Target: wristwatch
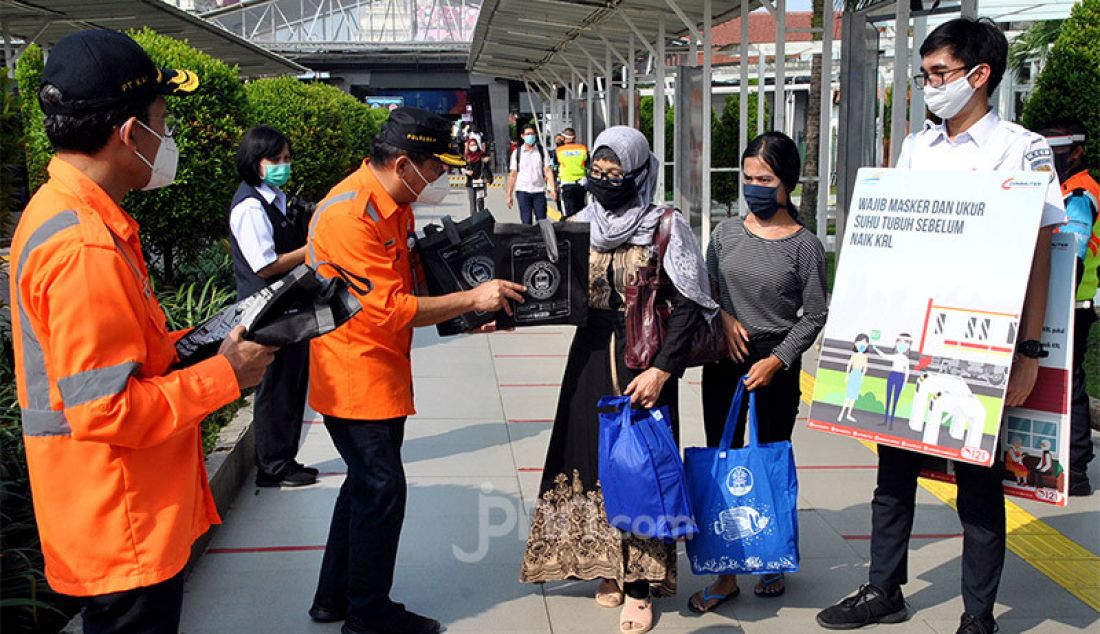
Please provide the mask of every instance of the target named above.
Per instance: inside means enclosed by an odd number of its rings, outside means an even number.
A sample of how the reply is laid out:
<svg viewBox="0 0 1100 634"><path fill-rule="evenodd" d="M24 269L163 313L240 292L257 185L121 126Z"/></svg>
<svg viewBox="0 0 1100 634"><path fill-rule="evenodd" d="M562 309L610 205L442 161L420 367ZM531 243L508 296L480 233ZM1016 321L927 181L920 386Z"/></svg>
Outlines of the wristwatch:
<svg viewBox="0 0 1100 634"><path fill-rule="evenodd" d="M1050 354L1044 350L1039 340L1030 339L1021 341L1016 345L1017 352L1024 357L1035 359L1046 358Z"/></svg>

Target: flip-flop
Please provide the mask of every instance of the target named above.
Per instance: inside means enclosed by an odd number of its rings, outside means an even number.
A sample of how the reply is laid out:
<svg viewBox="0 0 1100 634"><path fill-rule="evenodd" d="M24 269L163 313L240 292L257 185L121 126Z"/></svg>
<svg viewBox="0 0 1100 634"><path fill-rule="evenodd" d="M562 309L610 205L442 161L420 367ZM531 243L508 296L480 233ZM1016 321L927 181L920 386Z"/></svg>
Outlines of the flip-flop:
<svg viewBox="0 0 1100 634"><path fill-rule="evenodd" d="M739 586L735 587L733 591L725 595L719 594L710 595L709 591L710 587L709 585L702 590L689 598L688 607L692 612L699 614L704 614L715 610L725 603L739 596L741 590ZM701 596L702 600L702 609L696 606L695 596ZM718 600L708 608L707 603L713 600Z"/></svg>
<svg viewBox="0 0 1100 634"><path fill-rule="evenodd" d="M598 586L595 596L596 603L600 606L606 608L612 608L619 607L624 602L624 594L617 582L604 580ZM605 584L610 585L616 589L611 592L603 591Z"/></svg>
<svg viewBox="0 0 1100 634"><path fill-rule="evenodd" d="M758 583L754 588L754 593L757 597L766 598L775 598L781 596L785 593L785 576L781 573L776 574L770 574L762 575ZM780 583L782 584L777 591L769 590Z"/></svg>

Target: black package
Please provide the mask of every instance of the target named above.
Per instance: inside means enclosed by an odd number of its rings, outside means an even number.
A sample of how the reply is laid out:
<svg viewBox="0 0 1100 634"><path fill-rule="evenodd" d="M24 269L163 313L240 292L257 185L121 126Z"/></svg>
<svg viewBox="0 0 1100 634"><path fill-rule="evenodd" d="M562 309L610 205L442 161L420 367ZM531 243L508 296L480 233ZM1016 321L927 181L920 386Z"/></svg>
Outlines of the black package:
<svg viewBox="0 0 1100 634"><path fill-rule="evenodd" d="M430 295L438 296L471 289L494 278L493 242L492 238L495 220L490 211L482 210L456 224L449 215L442 218L442 225L429 225L424 228L425 235L417 240L416 246L425 274ZM436 326L438 333L442 336L454 335L469 331L494 320L496 314L471 311Z"/></svg>
<svg viewBox="0 0 1100 634"><path fill-rule="evenodd" d="M503 311L498 312L496 319L499 328L553 324L567 324L580 325L585 323L588 309L589 257L589 223L575 222L554 223L544 219L533 225L500 223L495 226L495 258L497 277L526 286L525 304L512 303L513 316L509 316Z"/></svg>
<svg viewBox="0 0 1100 634"><path fill-rule="evenodd" d="M305 264L300 265L275 282L222 311L191 331L177 342L178 367L190 366L216 354L222 342L237 325L246 327L244 338L261 344L279 347L321 336L345 323L361 310L362 306L352 294L364 295L372 288L369 280L349 274L341 268L327 262L318 266L336 269L337 277L325 278Z"/></svg>

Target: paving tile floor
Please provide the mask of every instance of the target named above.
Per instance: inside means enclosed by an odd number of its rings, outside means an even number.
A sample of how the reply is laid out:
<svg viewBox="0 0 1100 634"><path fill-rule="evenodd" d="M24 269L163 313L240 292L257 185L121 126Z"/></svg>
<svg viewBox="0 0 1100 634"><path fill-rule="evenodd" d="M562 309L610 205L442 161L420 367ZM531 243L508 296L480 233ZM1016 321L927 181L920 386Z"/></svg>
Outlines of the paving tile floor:
<svg viewBox="0 0 1100 634"><path fill-rule="evenodd" d="M403 454L409 481L408 510L399 555L393 596L413 610L439 618L451 632L514 633L538 632L583 633L616 632L618 611L598 608L592 599L595 584L581 581L528 586L518 582L528 517L537 494L541 468L572 330L564 326L441 339L430 329L418 330L414 343L414 375L418 413L408 421ZM317 415L311 412L305 425L300 460L323 471L318 485L300 489L255 489L248 480L187 582L182 629L187 634L254 632L335 634L340 626L313 624L307 614L315 586L332 507L345 468ZM801 484L799 499L802 565L782 598L768 601L751 596L751 580L743 580L745 594L712 614L697 617L686 610L687 597L710 581L693 575L681 552L679 595L656 602L656 632L818 632L813 615L866 582L875 455L855 441L810 431L800 424L793 436ZM891 634L954 633L962 607L959 591L961 528L954 511L921 490L911 553L911 581L904 589L915 616L905 624L873 628ZM1100 631L1100 615L1026 562L1009 553L996 612L1003 633ZM1024 508L1094 554L1100 553L1100 496L1073 499L1066 509L1018 501ZM703 445L698 370L692 370L681 381L681 431L685 447ZM457 192L441 207L421 216L466 215ZM490 206L501 220L516 216L499 202L501 192L490 191ZM1094 465L1093 482L1100 483L1100 465Z"/></svg>

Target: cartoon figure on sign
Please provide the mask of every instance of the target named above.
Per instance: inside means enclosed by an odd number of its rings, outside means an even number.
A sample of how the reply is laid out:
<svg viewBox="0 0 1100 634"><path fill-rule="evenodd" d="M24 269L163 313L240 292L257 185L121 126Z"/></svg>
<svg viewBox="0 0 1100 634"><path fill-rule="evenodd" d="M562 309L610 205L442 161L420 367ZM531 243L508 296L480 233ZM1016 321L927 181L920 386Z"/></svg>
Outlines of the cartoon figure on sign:
<svg viewBox="0 0 1100 634"><path fill-rule="evenodd" d="M713 524L713 530L725 540L731 542L749 538L763 532L769 523L769 519L759 513L756 509L746 506L742 506L723 510L719 514L719 519Z"/></svg>
<svg viewBox="0 0 1100 634"><path fill-rule="evenodd" d="M916 381L916 392L912 403L909 421L911 430L922 433L922 442L933 445L938 444L944 416L950 416L949 436L959 441L965 437L964 445L970 447L980 447L986 411L963 378L953 375L924 372Z"/></svg>
<svg viewBox="0 0 1100 634"><path fill-rule="evenodd" d="M894 352L889 354L883 352L876 346L872 346L877 355L891 362L891 369L887 377L884 418L881 424L892 430L901 395L909 377L910 363L909 351L912 343L912 337L907 333L899 333L895 343Z"/></svg>
<svg viewBox="0 0 1100 634"><path fill-rule="evenodd" d="M1024 462L1024 458L1026 454L1022 451L1022 440L1017 436L1012 439L1012 445L1006 450L1005 457L1005 469L1011 476L1015 480L1017 485L1025 485L1028 473L1028 469Z"/></svg>
<svg viewBox="0 0 1100 634"><path fill-rule="evenodd" d="M846 369L847 375L845 400L836 421L840 423L846 420L852 423L858 422L852 415L852 409L855 403L859 399L863 378L867 372L868 360L866 352L870 341L868 335L860 333L855 339L853 346L853 351L848 361Z"/></svg>
<svg viewBox="0 0 1100 634"><path fill-rule="evenodd" d="M1047 440L1042 440L1040 444L1042 451L1041 459L1035 470L1037 475L1046 476L1050 476L1054 474L1054 463L1050 453L1051 443ZM1037 477L1037 483L1041 485L1042 480Z"/></svg>

